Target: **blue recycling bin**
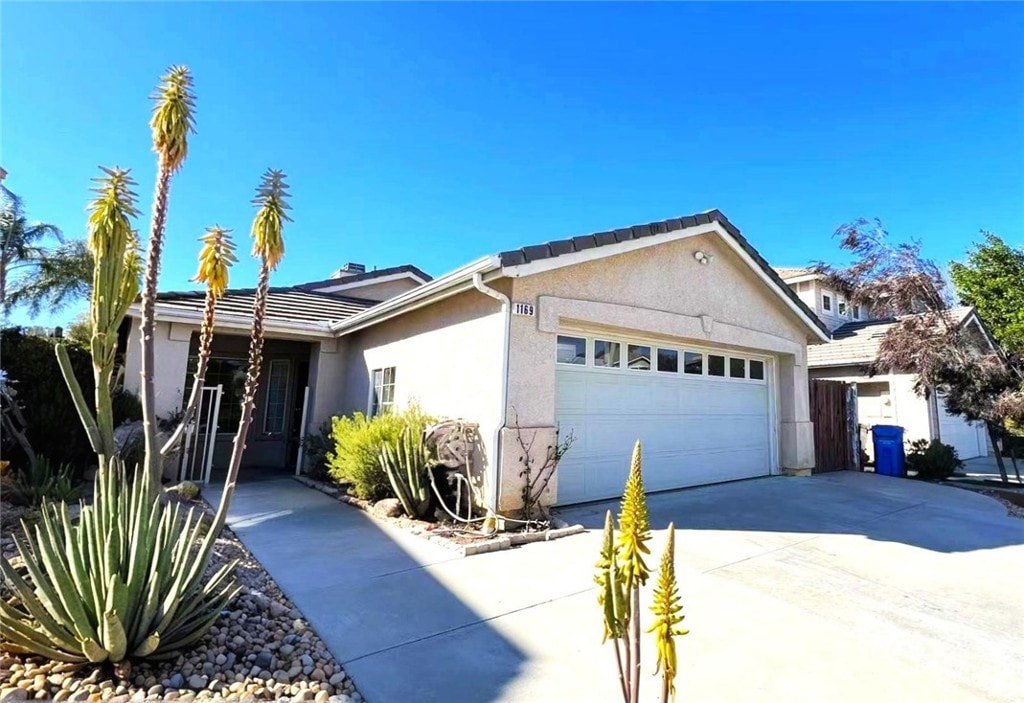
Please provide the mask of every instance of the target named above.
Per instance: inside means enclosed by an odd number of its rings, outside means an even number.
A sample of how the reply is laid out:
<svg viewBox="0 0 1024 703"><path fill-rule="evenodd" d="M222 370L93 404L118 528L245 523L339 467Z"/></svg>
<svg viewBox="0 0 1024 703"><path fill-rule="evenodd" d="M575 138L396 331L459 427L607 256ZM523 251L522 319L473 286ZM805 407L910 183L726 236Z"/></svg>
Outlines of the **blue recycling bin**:
<svg viewBox="0 0 1024 703"><path fill-rule="evenodd" d="M905 454L903 440L904 428L892 425L874 425L872 429L875 463L875 473L881 475L901 477L905 476Z"/></svg>

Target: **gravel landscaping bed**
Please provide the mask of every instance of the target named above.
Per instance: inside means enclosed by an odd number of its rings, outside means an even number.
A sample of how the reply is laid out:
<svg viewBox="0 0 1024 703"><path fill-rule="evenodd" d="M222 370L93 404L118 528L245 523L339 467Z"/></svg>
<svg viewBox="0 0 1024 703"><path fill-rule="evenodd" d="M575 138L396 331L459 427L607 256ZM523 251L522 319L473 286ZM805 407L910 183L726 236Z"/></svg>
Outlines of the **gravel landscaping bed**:
<svg viewBox="0 0 1024 703"><path fill-rule="evenodd" d="M197 647L168 662L136 663L119 677L109 665L68 665L37 657L0 654L0 700L141 701L174 700L283 700L343 703L358 703L363 700L351 680L314 631L263 568L228 528L217 540L210 569L215 569L231 559L239 559L236 577L244 588ZM27 511L5 504L0 505L2 519L0 541L5 558L16 555L12 531L19 528L18 519Z"/></svg>
<svg viewBox="0 0 1024 703"><path fill-rule="evenodd" d="M386 499L375 503L348 495L337 486L305 476L294 476L294 480L340 501L361 509L376 518L398 526L414 534L466 556L501 550L534 542L551 540L582 533L587 530L581 525L569 525L553 515L547 529L531 531L505 532L486 534L455 524L432 523L410 518L404 514L398 499Z"/></svg>
<svg viewBox="0 0 1024 703"><path fill-rule="evenodd" d="M1024 494L1017 492L1011 493L1007 491L993 490L983 490L979 493L992 497L1002 503L1006 508L1009 516L1024 519Z"/></svg>

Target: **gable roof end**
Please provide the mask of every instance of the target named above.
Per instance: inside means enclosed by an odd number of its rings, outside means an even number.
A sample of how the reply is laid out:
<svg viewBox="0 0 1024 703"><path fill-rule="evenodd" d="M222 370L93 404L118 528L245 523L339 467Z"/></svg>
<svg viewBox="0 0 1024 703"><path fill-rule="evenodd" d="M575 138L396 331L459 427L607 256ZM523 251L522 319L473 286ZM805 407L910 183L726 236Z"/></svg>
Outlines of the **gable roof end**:
<svg viewBox="0 0 1024 703"><path fill-rule="evenodd" d="M633 240L665 234L703 225L717 224L753 262L777 293L783 297L820 339L828 340L830 336L829 330L817 316L797 295L721 211L715 209L707 212L592 234L501 252L498 256L502 268L512 268L551 258Z"/></svg>

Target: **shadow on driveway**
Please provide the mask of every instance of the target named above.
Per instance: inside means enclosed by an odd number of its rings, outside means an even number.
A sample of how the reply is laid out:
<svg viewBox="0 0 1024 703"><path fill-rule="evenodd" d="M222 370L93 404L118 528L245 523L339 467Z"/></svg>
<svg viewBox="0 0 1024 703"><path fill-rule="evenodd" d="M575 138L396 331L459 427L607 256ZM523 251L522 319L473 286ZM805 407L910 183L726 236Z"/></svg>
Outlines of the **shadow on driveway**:
<svg viewBox="0 0 1024 703"><path fill-rule="evenodd" d="M803 478L772 477L652 494L647 497L653 529L662 529L672 520L678 529L823 534L854 534L880 541L896 542L939 552L961 552L1024 544L1024 520L1007 517L1004 507L993 499L955 487L857 472L839 472ZM608 501L561 509L557 513L569 523L578 522L591 529L602 529L606 510L618 515L619 501Z"/></svg>
<svg viewBox="0 0 1024 703"><path fill-rule="evenodd" d="M237 487L227 523L299 608L369 701L484 701L499 698L505 685L518 676L525 660L522 652L431 574L428 566L458 558L454 552L372 520L366 514L288 479L247 482ZM219 502L219 487L212 487L210 501ZM471 676L453 674L472 670Z"/></svg>

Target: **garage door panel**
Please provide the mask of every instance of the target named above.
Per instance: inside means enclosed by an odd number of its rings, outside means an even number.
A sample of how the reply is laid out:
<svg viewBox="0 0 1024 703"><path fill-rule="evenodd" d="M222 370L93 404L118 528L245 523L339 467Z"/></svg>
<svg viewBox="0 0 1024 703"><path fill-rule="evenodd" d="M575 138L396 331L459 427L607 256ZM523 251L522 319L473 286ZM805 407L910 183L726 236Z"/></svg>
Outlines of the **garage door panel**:
<svg viewBox="0 0 1024 703"><path fill-rule="evenodd" d="M571 430L577 440L559 466L557 500L561 504L603 499L620 495L628 472L630 452L637 437L643 442L645 482L649 490L660 490L760 476L770 473L771 459L768 385L741 380L577 367L560 367L557 374L556 414L563 437Z"/></svg>

